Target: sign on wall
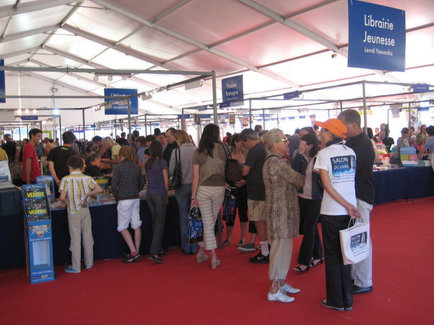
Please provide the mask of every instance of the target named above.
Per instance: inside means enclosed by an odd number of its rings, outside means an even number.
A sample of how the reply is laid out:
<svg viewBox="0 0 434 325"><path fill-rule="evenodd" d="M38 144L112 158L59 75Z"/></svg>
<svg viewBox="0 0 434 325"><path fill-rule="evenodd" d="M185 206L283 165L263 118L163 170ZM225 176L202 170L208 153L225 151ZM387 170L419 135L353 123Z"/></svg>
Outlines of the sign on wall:
<svg viewBox="0 0 434 325"><path fill-rule="evenodd" d="M360 1L352 0L348 0L349 26L348 61L348 66L352 67L392 71L405 71L405 48L406 42L405 19L405 11L397 9Z"/></svg>
<svg viewBox="0 0 434 325"><path fill-rule="evenodd" d="M243 95L243 75L239 75L239 76L232 77L224 79L222 79L222 92L223 102L240 101L244 100Z"/></svg>
<svg viewBox="0 0 434 325"><path fill-rule="evenodd" d="M1 70L0 73L0 96L4 96L6 95L5 90L5 74L4 70ZM4 98L0 98L0 102L3 103L7 102L6 101L6 99ZM2 58L0 61L0 66L4 66L4 61Z"/></svg>
<svg viewBox="0 0 434 325"><path fill-rule="evenodd" d="M105 113L107 115L117 115L128 114L128 102L125 102L126 100L114 98L106 98L104 102L112 104L108 108L106 104ZM126 89L104 88L104 96L108 97L112 97L137 95L137 89ZM136 96L129 99L130 101L130 114L138 114L138 97Z"/></svg>

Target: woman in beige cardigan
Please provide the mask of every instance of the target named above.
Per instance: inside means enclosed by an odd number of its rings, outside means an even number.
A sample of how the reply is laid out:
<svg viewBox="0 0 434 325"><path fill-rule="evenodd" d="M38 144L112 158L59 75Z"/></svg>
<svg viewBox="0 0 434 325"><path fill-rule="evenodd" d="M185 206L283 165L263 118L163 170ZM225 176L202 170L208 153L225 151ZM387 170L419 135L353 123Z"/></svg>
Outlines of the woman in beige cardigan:
<svg viewBox="0 0 434 325"><path fill-rule="evenodd" d="M282 131L278 129L273 129L265 134L263 138L268 154L263 167L263 177L266 191L265 200L265 204L267 232L268 239L272 241L270 254L269 273L269 278L271 282L271 286L268 295L268 301L291 302L295 299L286 295L300 292L300 290L292 287L285 282L290 265L292 253L293 238L299 236L299 211L297 195L297 188L304 186L304 177L293 170L288 162L283 158L288 152L288 142Z"/></svg>

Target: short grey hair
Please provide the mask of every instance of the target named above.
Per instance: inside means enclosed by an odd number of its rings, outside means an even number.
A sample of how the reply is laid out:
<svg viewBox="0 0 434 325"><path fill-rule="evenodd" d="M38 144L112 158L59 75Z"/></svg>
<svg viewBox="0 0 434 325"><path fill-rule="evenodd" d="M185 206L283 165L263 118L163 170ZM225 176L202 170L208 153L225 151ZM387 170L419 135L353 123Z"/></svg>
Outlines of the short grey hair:
<svg viewBox="0 0 434 325"><path fill-rule="evenodd" d="M337 118L342 121L346 124L356 123L360 128L361 124L361 119L360 115L357 110L352 109L348 109L343 111L338 115L338 117Z"/></svg>
<svg viewBox="0 0 434 325"><path fill-rule="evenodd" d="M262 141L264 144L267 150L267 151L271 151L274 142L275 143L280 142L282 139L281 135L283 134L283 131L277 128L276 128L269 131L262 137Z"/></svg>
<svg viewBox="0 0 434 325"><path fill-rule="evenodd" d="M259 139L259 135L255 131L250 128L246 129L245 129L240 133L240 137L241 141L247 141L248 139L252 140L256 140Z"/></svg>

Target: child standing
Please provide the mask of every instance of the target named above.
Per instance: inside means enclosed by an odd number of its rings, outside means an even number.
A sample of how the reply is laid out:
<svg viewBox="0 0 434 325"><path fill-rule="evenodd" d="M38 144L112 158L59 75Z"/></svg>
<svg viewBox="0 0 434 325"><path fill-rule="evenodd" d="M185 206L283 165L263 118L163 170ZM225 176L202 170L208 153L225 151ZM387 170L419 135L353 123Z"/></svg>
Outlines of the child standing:
<svg viewBox="0 0 434 325"><path fill-rule="evenodd" d="M101 192L101 188L92 177L87 176L82 173L83 165L83 160L80 156L74 155L67 159L67 165L69 169L70 175L63 177L59 186L60 196L60 200L68 205L68 222L70 235L71 239L70 248L72 256L72 265L64 270L68 273L80 273L81 265L81 237L83 237L84 258L85 268L90 269L93 265L93 243L92 228L90 211L87 205L87 201L88 197L97 193Z"/></svg>
<svg viewBox="0 0 434 325"><path fill-rule="evenodd" d="M118 230L129 247L130 253L124 258L123 263L130 263L140 261L140 255L139 253L141 238L140 202L139 195L140 190L144 187L144 180L139 167L135 162L136 158L134 148L129 146L122 146L119 152L121 163L115 166L113 171L112 186L113 194L117 202L118 222ZM134 230L134 242L128 229L129 223Z"/></svg>
<svg viewBox="0 0 434 325"><path fill-rule="evenodd" d="M145 171L148 184L146 196L146 201L152 216L153 231L153 235L149 259L159 264L164 262L161 256L165 254L162 248L162 240L166 215L166 206L168 202L168 198L167 194L168 190L168 173L167 164L163 157L162 144L157 141L153 141L149 149L150 151L150 156L145 163Z"/></svg>

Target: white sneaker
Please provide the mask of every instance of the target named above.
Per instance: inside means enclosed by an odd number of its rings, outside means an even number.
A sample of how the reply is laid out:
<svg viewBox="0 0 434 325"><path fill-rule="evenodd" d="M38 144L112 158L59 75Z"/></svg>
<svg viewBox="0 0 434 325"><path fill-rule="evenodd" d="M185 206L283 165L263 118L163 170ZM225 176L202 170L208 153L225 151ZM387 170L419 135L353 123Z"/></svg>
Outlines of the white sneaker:
<svg viewBox="0 0 434 325"><path fill-rule="evenodd" d="M273 293L275 294L269 292L267 296L269 302L270 301L275 301L287 303L291 302L295 300L295 298L291 297L288 296L279 290L277 293Z"/></svg>
<svg viewBox="0 0 434 325"><path fill-rule="evenodd" d="M293 288L293 287L286 283L282 286L281 286L279 290L284 293L287 294L295 294L300 292L301 290L297 288Z"/></svg>

